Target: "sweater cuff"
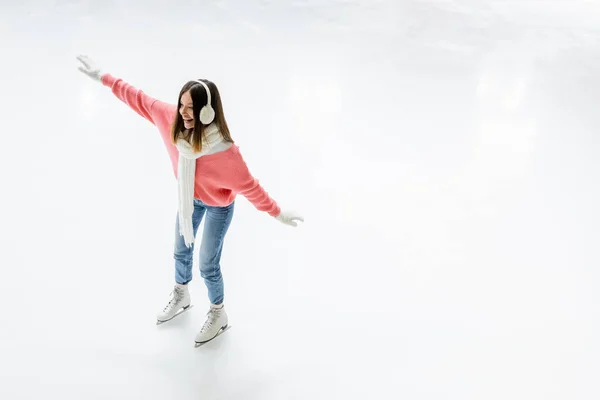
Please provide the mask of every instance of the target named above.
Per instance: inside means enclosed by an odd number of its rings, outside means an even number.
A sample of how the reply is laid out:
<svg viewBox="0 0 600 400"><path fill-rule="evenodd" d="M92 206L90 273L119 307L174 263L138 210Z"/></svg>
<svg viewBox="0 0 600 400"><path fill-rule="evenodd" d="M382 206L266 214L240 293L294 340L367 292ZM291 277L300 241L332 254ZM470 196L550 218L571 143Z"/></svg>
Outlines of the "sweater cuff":
<svg viewBox="0 0 600 400"><path fill-rule="evenodd" d="M281 210L279 206L276 206L275 209L267 213L273 217L277 217L281 212Z"/></svg>
<svg viewBox="0 0 600 400"><path fill-rule="evenodd" d="M111 89L117 79L111 75L107 73L101 76L101 82L104 86L111 87Z"/></svg>

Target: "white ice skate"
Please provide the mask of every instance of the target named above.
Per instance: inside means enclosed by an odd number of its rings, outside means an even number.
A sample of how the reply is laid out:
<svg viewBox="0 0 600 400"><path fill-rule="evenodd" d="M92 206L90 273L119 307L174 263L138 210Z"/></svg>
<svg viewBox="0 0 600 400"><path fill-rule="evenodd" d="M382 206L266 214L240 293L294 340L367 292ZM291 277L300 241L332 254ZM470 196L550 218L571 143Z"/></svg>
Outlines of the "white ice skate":
<svg viewBox="0 0 600 400"><path fill-rule="evenodd" d="M190 307L191 300L189 292L188 287L183 285L176 285L171 293L171 297L169 301L162 311L157 314L157 324L160 324L170 320L176 316L188 310L191 306Z"/></svg>
<svg viewBox="0 0 600 400"><path fill-rule="evenodd" d="M210 341L229 328L227 314L223 306L217 307L211 305L211 307L207 314L206 321L197 335L196 334L195 343L196 347L200 346Z"/></svg>

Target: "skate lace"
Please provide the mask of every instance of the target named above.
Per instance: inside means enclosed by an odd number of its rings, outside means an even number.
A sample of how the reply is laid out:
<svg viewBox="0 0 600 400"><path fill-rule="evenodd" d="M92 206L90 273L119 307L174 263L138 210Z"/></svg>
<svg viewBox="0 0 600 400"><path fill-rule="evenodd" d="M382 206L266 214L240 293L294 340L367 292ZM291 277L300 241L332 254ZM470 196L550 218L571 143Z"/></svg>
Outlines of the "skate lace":
<svg viewBox="0 0 600 400"><path fill-rule="evenodd" d="M176 287L170 294L171 295L171 299L170 300L163 310L163 312L166 312L173 308L181 299L183 296L183 290L179 288Z"/></svg>
<svg viewBox="0 0 600 400"><path fill-rule="evenodd" d="M211 328L218 317L220 313L220 310L215 309L211 309L207 314L207 318L204 324L201 329L202 334L203 333L211 329Z"/></svg>

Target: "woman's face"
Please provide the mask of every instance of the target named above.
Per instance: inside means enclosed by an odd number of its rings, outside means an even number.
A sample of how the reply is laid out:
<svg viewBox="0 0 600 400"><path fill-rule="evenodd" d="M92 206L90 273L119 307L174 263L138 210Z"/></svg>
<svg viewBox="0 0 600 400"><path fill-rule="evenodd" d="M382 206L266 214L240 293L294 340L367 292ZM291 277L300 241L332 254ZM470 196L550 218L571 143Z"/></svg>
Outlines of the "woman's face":
<svg viewBox="0 0 600 400"><path fill-rule="evenodd" d="M188 89L181 97L181 105L179 111L183 119L184 127L187 129L192 129L195 125L194 121L193 110L193 100Z"/></svg>

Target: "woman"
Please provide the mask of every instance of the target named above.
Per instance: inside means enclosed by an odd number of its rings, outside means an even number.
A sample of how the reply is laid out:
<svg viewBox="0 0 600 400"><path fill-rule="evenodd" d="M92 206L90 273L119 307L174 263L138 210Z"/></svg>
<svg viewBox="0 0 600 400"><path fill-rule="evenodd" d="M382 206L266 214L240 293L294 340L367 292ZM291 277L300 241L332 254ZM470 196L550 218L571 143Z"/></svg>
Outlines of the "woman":
<svg viewBox="0 0 600 400"><path fill-rule="evenodd" d="M166 145L178 183L179 206L177 214L174 252L175 266L175 286L168 303L157 316L157 323L168 321L191 305L188 285L191 280L195 237L202 218L206 216L200 252L200 272L206 285L211 305L205 322L195 339L197 344L209 341L228 325L228 317L224 309L224 286L219 264L225 236L233 216L236 194L244 195L258 210L266 212L281 222L296 227L298 221L304 221L302 217L292 212L282 212L277 204L259 184L251 174L231 136L224 116L219 92L215 84L207 80L188 81L182 88L176 105L165 103L151 97L120 79L108 74L103 74L87 56L77 56L81 64L79 70L110 88L115 95L132 109L157 127Z"/></svg>

